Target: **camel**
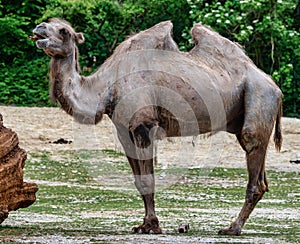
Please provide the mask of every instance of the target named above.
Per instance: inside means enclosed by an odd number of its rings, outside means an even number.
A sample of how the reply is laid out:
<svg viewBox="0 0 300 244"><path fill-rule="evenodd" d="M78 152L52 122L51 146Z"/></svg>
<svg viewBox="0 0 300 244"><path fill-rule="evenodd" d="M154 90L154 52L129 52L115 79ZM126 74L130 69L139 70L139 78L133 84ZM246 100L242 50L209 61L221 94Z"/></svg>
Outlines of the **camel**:
<svg viewBox="0 0 300 244"><path fill-rule="evenodd" d="M34 35L30 38L36 42L36 46L51 57L50 68L51 99L58 101L63 109L80 123L97 124L106 113L116 127L117 134L133 172L135 186L141 195L145 208L145 216L142 224L132 229L134 232L158 234L162 233L155 211L154 152L154 141L166 137L180 137L225 131L236 135L237 140L245 152L248 172L248 180L244 205L235 221L226 229L220 230L218 234L231 235L240 235L243 226L258 202L269 189L265 169L265 156L273 128L275 147L279 152L282 142L281 126L282 106L281 99L282 93L270 77L258 68L254 64L239 45L225 38L202 24L195 24L191 32L195 45L189 52L181 52L172 37L172 23L167 20L130 37L119 45L109 59L92 75L85 77L80 75L77 44L84 43L84 35L75 31L68 22L55 18L37 25L33 31Z"/></svg>

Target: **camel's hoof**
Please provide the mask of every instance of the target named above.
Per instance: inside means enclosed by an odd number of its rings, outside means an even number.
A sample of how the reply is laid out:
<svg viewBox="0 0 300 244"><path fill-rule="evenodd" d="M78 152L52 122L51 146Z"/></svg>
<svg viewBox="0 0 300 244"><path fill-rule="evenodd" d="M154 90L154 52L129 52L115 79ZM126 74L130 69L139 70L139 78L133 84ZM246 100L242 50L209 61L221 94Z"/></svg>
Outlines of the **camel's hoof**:
<svg viewBox="0 0 300 244"><path fill-rule="evenodd" d="M241 235L241 231L240 229L236 229L231 227L229 228L220 230L218 233L220 235L235 235L237 236Z"/></svg>
<svg viewBox="0 0 300 244"><path fill-rule="evenodd" d="M134 233L151 234L162 234L162 229L160 227L156 226L152 226L141 224L143 225L141 225L137 227L133 227L132 230Z"/></svg>

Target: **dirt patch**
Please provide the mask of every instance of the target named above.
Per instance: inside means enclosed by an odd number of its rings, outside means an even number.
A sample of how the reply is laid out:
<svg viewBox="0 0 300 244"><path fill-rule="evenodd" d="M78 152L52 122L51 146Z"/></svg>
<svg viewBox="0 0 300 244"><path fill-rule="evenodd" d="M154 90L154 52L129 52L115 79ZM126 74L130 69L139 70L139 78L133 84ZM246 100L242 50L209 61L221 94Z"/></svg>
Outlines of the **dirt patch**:
<svg viewBox="0 0 300 244"><path fill-rule="evenodd" d="M115 128L109 119L105 116L103 120L98 125L94 126L81 125L72 121L74 120L59 108L39 108L17 107L0 106L0 112L4 117L4 124L18 133L20 146L29 152L40 151L46 151L57 152L63 150L75 150L84 149L88 150L101 149L112 149L121 151L122 149L117 139ZM196 167L227 167L242 168L246 167L243 151L237 142L235 136L224 132L221 132L210 137L200 136L195 138L189 137L185 138L167 139L158 142L158 159L160 164L167 168L183 163L185 166ZM283 171L300 171L300 164L291 164L290 160L300 159L300 119L292 118L283 118L282 123L284 140L281 152L277 153L274 148L274 143L270 142L267 158L267 169ZM63 140L69 143L59 144L52 143L59 140Z"/></svg>
<svg viewBox="0 0 300 244"><path fill-rule="evenodd" d="M273 193L269 198L263 199L260 205L251 216L241 237L231 237L214 235L220 229L226 227L225 224L236 216L243 201L243 196L234 199L222 197L216 201L216 193L199 191L195 194L187 195L176 192L166 191L165 184L173 180L183 184L193 185L195 181L206 186L213 186L219 189L231 189L246 185L245 172L241 173L236 177L230 178L210 177L210 168L219 167L223 168L224 174L232 168L246 168L244 153L233 135L221 132L211 137L205 136L169 139L158 142L158 163L157 168L160 173L157 177L158 191L157 198L159 198L157 211L164 231L164 235L140 235L130 234L130 229L134 224L140 222L143 214L143 208L130 208L125 210L119 207L107 210L100 205L87 211L83 209L66 209L62 206L64 214L59 214L61 204L65 201L71 201L72 205L95 204L95 197L90 196L80 199L80 194L69 194L65 191L59 196L47 193L50 187L65 189L80 189L80 193L95 190L117 190L115 184L116 178L107 178L112 185L93 185L69 181L63 181L63 177L58 180L47 180L42 173L50 171L48 166L54 167L53 162L45 163L40 163L42 153L46 153L51 160L61 161L65 167L69 166L68 173L74 170L74 158L80 154L81 149L88 150L88 157L82 156L79 161L83 164L89 175L95 176L90 172L101 173L100 168L106 167L111 170L111 164L123 167L118 161L126 161L125 156L114 159L108 156L97 159L97 155L93 150L105 149L122 150L116 138L115 128L106 116L97 126L78 125L73 119L58 108L36 108L0 106L0 112L4 118L4 124L18 133L20 146L26 150L32 166L36 165L45 171L39 171L38 180L33 180L41 187L37 203L23 212L19 211L10 213L10 217L6 220L0 233L0 240L4 242L43 243L197 243L214 243L218 242L241 243L281 243L283 238L279 235L285 231L297 228L299 221L299 188L299 184L295 184L294 191L283 197L273 195L279 192L285 192L285 179L281 178L277 185L272 181ZM282 118L284 143L280 154L275 151L273 142L270 143L267 158L267 169L277 170L276 174L286 175L295 174L290 172L300 172L300 164L291 164L289 160L295 160L300 157L300 119ZM131 190L130 197L122 198L119 202L119 196L113 196L114 204L118 204L126 199L138 198L137 194L132 183L131 175L126 175L129 170L117 171L126 174L122 179L120 186L125 188L120 192L125 193ZM173 232L178 223L188 221L191 225L193 234L183 235ZM197 177L193 174L186 178L173 174L172 169L181 167L189 168L201 174ZM186 201L189 205L164 208L164 201L169 203L173 201L182 202ZM211 208L205 205L198 205L212 201L219 205ZM295 203L288 208L282 207L286 201ZM104 170L101 180L94 179L95 183L101 181L107 172ZM79 178L79 169L73 174ZM112 230L106 231L107 226L113 226ZM72 210L72 216L65 213ZM20 234L7 234L20 231ZM174 175L175 179L167 178ZM27 169L32 170L27 163ZM51 203L51 197L56 198ZM298 237L298 231L293 230ZM43 203L46 197L48 202Z"/></svg>

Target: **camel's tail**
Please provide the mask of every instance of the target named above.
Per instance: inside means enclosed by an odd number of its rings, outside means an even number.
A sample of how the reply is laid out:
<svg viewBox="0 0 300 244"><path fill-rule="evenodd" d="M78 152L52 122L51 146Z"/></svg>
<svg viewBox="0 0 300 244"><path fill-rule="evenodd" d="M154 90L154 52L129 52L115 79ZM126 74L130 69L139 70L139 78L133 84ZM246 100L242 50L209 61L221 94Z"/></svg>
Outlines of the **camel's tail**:
<svg viewBox="0 0 300 244"><path fill-rule="evenodd" d="M281 150L282 142L283 138L282 140L281 125L282 109L282 100L280 100L280 107L278 111L276 120L274 136L275 147L277 151L279 151Z"/></svg>

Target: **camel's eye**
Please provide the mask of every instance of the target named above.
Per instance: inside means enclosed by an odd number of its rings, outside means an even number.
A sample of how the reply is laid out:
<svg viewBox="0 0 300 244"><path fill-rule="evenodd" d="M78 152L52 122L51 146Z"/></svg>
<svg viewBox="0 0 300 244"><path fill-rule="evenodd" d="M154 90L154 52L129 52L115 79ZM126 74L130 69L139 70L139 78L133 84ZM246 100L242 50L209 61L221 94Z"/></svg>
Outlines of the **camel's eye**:
<svg viewBox="0 0 300 244"><path fill-rule="evenodd" d="M59 32L60 34L65 36L66 35L68 34L68 31L64 28L60 29Z"/></svg>

